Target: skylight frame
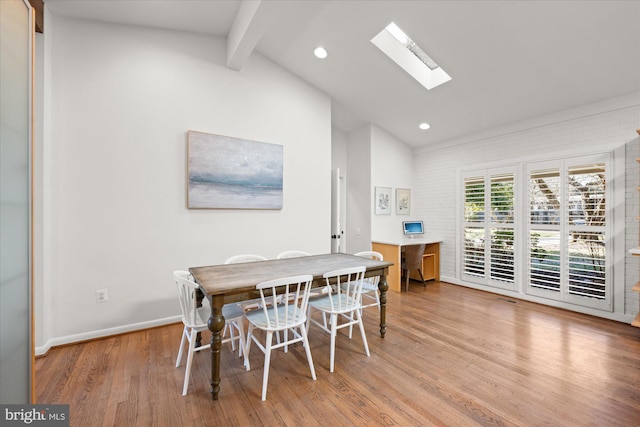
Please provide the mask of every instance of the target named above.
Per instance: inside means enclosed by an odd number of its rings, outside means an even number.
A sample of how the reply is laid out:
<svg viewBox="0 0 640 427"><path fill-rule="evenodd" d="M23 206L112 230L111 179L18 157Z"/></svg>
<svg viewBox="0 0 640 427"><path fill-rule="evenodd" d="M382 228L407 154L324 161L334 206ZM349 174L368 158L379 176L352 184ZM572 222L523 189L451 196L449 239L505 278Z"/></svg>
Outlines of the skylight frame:
<svg viewBox="0 0 640 427"><path fill-rule="evenodd" d="M398 26L393 21L371 39L371 42L417 81L429 90L451 80L450 76L418 45Z"/></svg>

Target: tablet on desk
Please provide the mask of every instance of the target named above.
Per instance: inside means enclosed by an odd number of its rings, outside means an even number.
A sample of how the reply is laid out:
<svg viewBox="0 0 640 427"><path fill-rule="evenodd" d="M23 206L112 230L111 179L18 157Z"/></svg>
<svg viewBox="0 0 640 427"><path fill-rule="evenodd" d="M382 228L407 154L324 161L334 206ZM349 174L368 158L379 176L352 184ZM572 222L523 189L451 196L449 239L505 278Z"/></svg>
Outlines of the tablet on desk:
<svg viewBox="0 0 640 427"><path fill-rule="evenodd" d="M422 220L417 220L415 221L403 221L402 225L403 229L403 233L405 237L411 238L422 237L424 236L424 228Z"/></svg>

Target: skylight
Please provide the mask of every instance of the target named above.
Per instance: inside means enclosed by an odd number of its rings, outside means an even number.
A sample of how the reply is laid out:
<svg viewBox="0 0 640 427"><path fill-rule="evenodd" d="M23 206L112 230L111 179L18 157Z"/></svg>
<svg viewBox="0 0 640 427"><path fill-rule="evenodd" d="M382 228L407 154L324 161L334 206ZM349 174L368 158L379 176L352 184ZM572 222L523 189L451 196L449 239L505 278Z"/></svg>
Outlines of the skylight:
<svg viewBox="0 0 640 427"><path fill-rule="evenodd" d="M370 41L375 45L392 60L426 88L431 89L452 79L441 67L412 40L409 38L405 32L392 22L373 38Z"/></svg>

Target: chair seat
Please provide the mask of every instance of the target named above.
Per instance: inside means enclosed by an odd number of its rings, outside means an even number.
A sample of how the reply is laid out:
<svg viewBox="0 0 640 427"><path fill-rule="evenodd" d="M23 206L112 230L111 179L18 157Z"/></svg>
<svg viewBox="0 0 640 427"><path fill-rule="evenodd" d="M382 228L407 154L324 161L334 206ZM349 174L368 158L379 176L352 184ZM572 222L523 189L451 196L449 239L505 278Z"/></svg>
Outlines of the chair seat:
<svg viewBox="0 0 640 427"><path fill-rule="evenodd" d="M360 307L359 301L345 294L333 294L330 296L321 296L309 300L309 305L316 309L323 311L333 311L337 313L346 312L350 312L354 310L354 307ZM333 301L333 307L331 306Z"/></svg>
<svg viewBox="0 0 640 427"><path fill-rule="evenodd" d="M302 313L293 306L291 305L286 308L283 305L274 310L273 308L267 310L269 316L267 320L264 310L256 310L247 312L245 315L248 321L254 324L255 326L265 330L281 330L284 328L290 328L297 327L306 322L306 312ZM288 310L288 314L284 312ZM276 314L276 309L278 313Z"/></svg>
<svg viewBox="0 0 640 427"><path fill-rule="evenodd" d="M362 288L362 292L367 292L377 291L378 289L377 281L375 281L371 278L368 278L363 280Z"/></svg>
<svg viewBox="0 0 640 427"><path fill-rule="evenodd" d="M242 310L245 312L247 312L262 308L262 302L261 298L253 298L255 299L245 300L237 303L236 305ZM278 299L277 303L281 303L281 299Z"/></svg>
<svg viewBox="0 0 640 427"><path fill-rule="evenodd" d="M211 314L211 310L208 305L200 307L195 310L196 323L193 327L198 330L204 330L209 329L207 325ZM241 319L244 313L241 307L235 304L228 304L223 306L222 313L224 317L226 322L235 321Z"/></svg>
<svg viewBox="0 0 640 427"><path fill-rule="evenodd" d="M228 321L230 320L242 318L244 314L244 312L241 307L235 304L227 304L223 306L222 313L226 320ZM208 320L208 316L207 316L207 322Z"/></svg>
<svg viewBox="0 0 640 427"><path fill-rule="evenodd" d="M375 284L368 282L365 280L363 283L362 288L363 292L366 291L377 291L378 289L378 288L377 284Z"/></svg>

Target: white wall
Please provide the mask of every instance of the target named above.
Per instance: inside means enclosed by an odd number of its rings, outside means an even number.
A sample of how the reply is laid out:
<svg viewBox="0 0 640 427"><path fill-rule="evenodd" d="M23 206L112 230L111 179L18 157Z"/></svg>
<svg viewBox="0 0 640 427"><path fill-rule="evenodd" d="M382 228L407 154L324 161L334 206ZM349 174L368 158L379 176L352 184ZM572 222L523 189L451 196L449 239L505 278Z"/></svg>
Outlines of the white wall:
<svg viewBox="0 0 640 427"><path fill-rule="evenodd" d="M640 93L626 96L543 117L535 118L501 128L488 130L480 134L445 142L435 147L424 147L416 150L415 167L415 213L426 220L426 227L439 230L443 239L441 247L441 273L443 280L459 282L460 275L456 268L456 198L458 181L456 173L458 168L495 162L505 162L511 159L531 159L550 158L556 153L601 151L615 147L625 147L628 158L621 163L629 165L634 163L637 156L639 141L635 129L640 128ZM624 271L636 273L624 278L624 289L615 291L616 312L612 314L590 310L584 311L594 314L626 321L631 314L637 312L638 295L629 291L637 279L638 262L626 253L624 263L632 266L617 269L622 275ZM625 210L626 235L624 252L638 245L637 202ZM637 200L638 167L634 166L626 172L626 192L628 200ZM624 183L625 176L617 178L617 183ZM545 304L554 302L540 300Z"/></svg>
<svg viewBox="0 0 640 427"><path fill-rule="evenodd" d="M354 253L371 249L371 240L383 241L396 240L402 236L401 222L416 217L412 210L411 215L397 215L395 207L395 188L413 189L413 149L409 146L375 125L367 124L347 135L347 163L348 167L347 180L347 224L346 228L347 252ZM392 188L392 211L390 215L376 215L374 207L375 186ZM343 139L340 132L336 132L334 138L334 147L339 151ZM339 164L342 153L338 152L334 154L334 165Z"/></svg>
<svg viewBox="0 0 640 427"><path fill-rule="evenodd" d="M347 217L346 222L347 226L345 232L347 245L346 246L347 252L354 253L371 249L371 211L372 207L371 188L371 126L367 124L348 134L347 153Z"/></svg>
<svg viewBox="0 0 640 427"><path fill-rule="evenodd" d="M256 253L272 258L282 250L297 249L315 253L330 252L331 103L327 96L255 53L240 72L226 68L225 39L208 36L82 21L53 15L47 24L50 76L45 72L45 84L52 90L44 108L51 116L50 124L45 124L45 168L50 167L50 217L44 219L45 285L48 291L35 296L48 308L36 314L36 328L47 332L37 336L40 353L49 346L167 321L179 313L171 271L221 262L238 253ZM186 133L189 129L284 145L284 206L282 210L186 210ZM95 290L108 288L109 302L96 304Z"/></svg>
<svg viewBox="0 0 640 427"><path fill-rule="evenodd" d="M413 148L405 143L400 141L377 126L371 126L371 187L369 191L371 195L371 200L374 200L375 186L392 188L391 215L376 215L372 203L371 218L371 234L372 240L383 241L396 241L402 237L402 221L421 218L411 206L410 215L396 215L396 188L412 189L412 204L420 193L415 191L413 181L414 170L413 161Z"/></svg>
<svg viewBox="0 0 640 427"><path fill-rule="evenodd" d="M332 168L339 168L346 173L347 171L347 151L348 139L346 134L333 126L331 130L332 140L332 150L331 154L332 164Z"/></svg>

